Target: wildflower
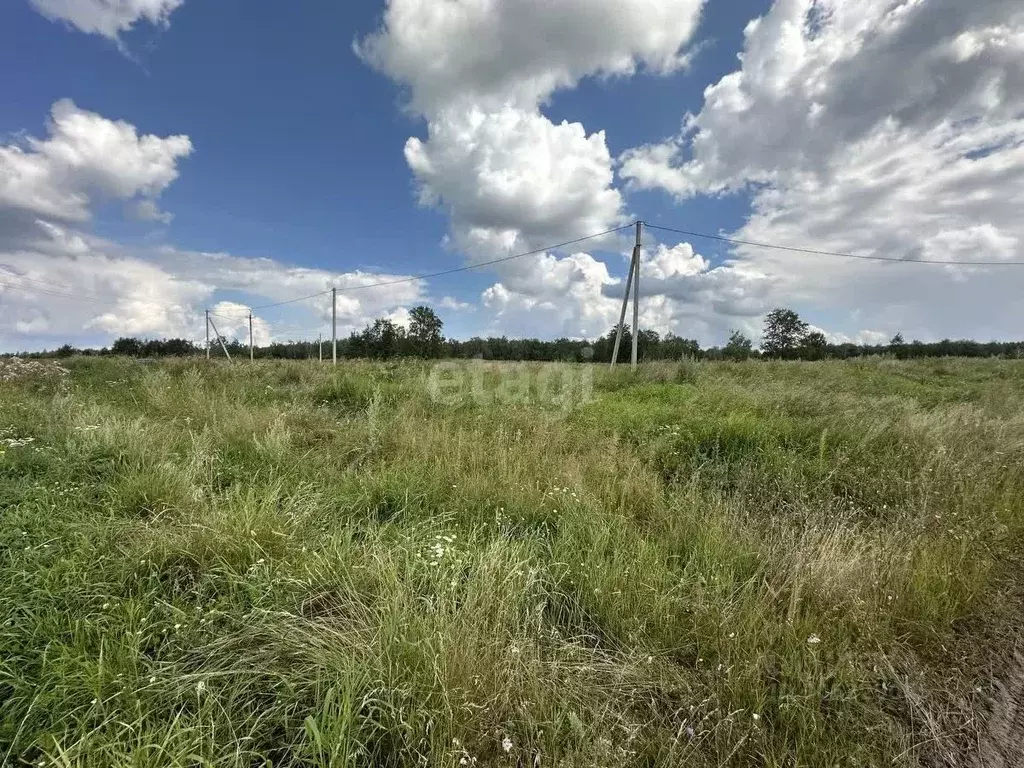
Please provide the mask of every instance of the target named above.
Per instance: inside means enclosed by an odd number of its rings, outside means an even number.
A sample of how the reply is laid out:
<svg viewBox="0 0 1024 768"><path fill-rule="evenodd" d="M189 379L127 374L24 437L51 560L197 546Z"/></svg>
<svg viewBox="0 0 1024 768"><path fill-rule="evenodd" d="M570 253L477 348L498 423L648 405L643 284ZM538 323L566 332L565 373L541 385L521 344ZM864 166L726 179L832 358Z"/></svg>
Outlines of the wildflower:
<svg viewBox="0 0 1024 768"><path fill-rule="evenodd" d="M754 721L758 721L760 719L760 715L758 713L754 713L753 712L752 717Z"/></svg>
<svg viewBox="0 0 1024 768"><path fill-rule="evenodd" d="M505 736L502 741L502 747L505 753L507 753L511 751L513 747L513 743L509 737Z"/></svg>
<svg viewBox="0 0 1024 768"><path fill-rule="evenodd" d="M807 639L807 643L811 645L818 644L821 642L821 638L816 634L811 634Z"/></svg>

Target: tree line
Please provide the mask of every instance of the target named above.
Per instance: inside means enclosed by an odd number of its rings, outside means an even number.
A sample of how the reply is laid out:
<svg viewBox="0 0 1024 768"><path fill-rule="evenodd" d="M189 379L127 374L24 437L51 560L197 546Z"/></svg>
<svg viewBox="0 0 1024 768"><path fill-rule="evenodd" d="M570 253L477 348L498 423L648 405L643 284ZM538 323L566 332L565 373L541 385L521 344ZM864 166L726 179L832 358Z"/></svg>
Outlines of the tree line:
<svg viewBox="0 0 1024 768"><path fill-rule="evenodd" d="M688 359L711 360L743 360L757 358L792 360L843 359L885 354L903 359L929 357L1024 357L1024 342L979 342L968 340L944 340L937 342L905 341L899 332L886 344L830 343L821 331L813 330L793 309L777 308L766 315L760 350L754 347L752 340L737 329L723 346L703 348L694 340L641 328L637 340L639 360L647 361ZM446 358L476 358L512 361L586 361L610 363L617 328L594 340L560 338L552 340L501 337L453 339L443 337L443 322L429 305L413 307L407 327L385 318L377 319L361 331L338 340L338 357L381 359L408 357L429 359ZM122 336L105 349L80 349L66 344L56 350L26 353L22 357L69 357L73 355L114 355L147 358L205 356L205 347L186 339L143 339ZM331 357L331 343L299 340L274 342L254 349L254 357L262 359L314 359ZM239 339L213 339L211 354L220 355L221 341L233 357L248 358L249 346ZM618 361L629 361L632 342L632 328L625 326Z"/></svg>

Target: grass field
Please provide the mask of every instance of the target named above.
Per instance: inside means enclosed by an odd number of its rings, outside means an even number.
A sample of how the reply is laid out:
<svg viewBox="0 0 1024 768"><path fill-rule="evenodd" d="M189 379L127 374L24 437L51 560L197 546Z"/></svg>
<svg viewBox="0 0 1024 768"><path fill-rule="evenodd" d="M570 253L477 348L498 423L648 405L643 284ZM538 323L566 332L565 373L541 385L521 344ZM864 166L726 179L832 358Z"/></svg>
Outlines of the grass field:
<svg viewBox="0 0 1024 768"><path fill-rule="evenodd" d="M514 385L517 396L461 397L470 378L485 389L542 378L542 369L467 363L474 374L439 397L427 363L374 364L141 362L85 358L68 361L69 375L23 377L0 384L0 765L119 766L878 766L964 761L977 742L993 681L1007 666L1018 641L1024 502L1024 362L962 360L650 365L633 374L581 366L566 369L584 403L573 408Z"/></svg>

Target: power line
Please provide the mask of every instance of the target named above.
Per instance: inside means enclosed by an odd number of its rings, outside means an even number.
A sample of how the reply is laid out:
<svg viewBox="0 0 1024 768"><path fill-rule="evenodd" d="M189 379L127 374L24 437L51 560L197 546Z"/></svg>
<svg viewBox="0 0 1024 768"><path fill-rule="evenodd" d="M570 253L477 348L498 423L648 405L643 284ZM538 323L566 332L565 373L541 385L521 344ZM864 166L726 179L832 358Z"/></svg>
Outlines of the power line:
<svg viewBox="0 0 1024 768"><path fill-rule="evenodd" d="M58 289L62 291L70 291L74 289L65 284L56 283L36 278L31 278L24 275L20 274L14 269L8 265L0 264L0 269L3 269L10 278L29 282L36 283Z"/></svg>
<svg viewBox="0 0 1024 768"><path fill-rule="evenodd" d="M324 291L306 296L273 303L250 307L251 310L257 310L270 308L298 302L328 294L332 291L328 289Z"/></svg>
<svg viewBox="0 0 1024 768"><path fill-rule="evenodd" d="M362 285L339 288L337 292L366 289L403 283L444 276L451 274L472 270L529 256L539 254L551 250L556 250L585 241L598 238L635 227L635 223L626 225L541 248L487 261L441 271L392 280Z"/></svg>
<svg viewBox="0 0 1024 768"><path fill-rule="evenodd" d="M88 303L106 305L108 306L119 301L128 301L168 310L181 309L180 305L159 303L151 301L137 299L130 295L122 297L113 296L109 297L91 297L79 294L55 291L42 288L0 281L0 287L11 288L33 294L41 294ZM21 280L30 280L32 279L16 276ZM47 284L42 281L35 280L33 282Z"/></svg>
<svg viewBox="0 0 1024 768"><path fill-rule="evenodd" d="M967 266L1024 266L1024 262L984 261L965 262L961 261L933 259L911 259L879 255L856 254L770 244L678 229L656 225L644 222L645 226L652 229L670 232L687 236L714 240L732 244L809 254L866 260L919 264L937 264Z"/></svg>
<svg viewBox="0 0 1024 768"><path fill-rule="evenodd" d="M36 278L31 278L19 274L7 265L0 265L2 269L6 270L9 277L18 281L20 283L0 282L0 286L4 286L31 293L39 293L89 303L108 305L118 301L127 300L138 303L140 302L149 306L169 309L173 309L178 305L160 303L136 298L131 294L123 296L101 296L95 293L75 292L75 288L66 286ZM19 285L23 281L53 287L44 289L33 286Z"/></svg>
<svg viewBox="0 0 1024 768"><path fill-rule="evenodd" d="M388 286L444 276L480 268L558 249L586 241L602 237L634 227L635 223L626 225L552 245L483 262L471 264L450 269L361 285L341 287L336 289L339 293L343 292ZM275 303L251 307L253 311L302 301L331 293L330 289L319 293Z"/></svg>
<svg viewBox="0 0 1024 768"><path fill-rule="evenodd" d="M0 286L20 290L31 293L40 293L52 296L87 301L91 301L82 297L67 293L61 293L31 286L26 286L13 283L4 282L0 282Z"/></svg>

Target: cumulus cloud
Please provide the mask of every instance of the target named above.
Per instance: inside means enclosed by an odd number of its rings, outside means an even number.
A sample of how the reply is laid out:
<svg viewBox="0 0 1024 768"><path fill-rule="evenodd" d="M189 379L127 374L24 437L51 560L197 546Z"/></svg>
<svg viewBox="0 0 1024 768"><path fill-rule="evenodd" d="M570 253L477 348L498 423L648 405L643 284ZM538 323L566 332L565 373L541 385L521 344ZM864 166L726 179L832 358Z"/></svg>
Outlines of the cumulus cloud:
<svg viewBox="0 0 1024 768"><path fill-rule="evenodd" d="M155 204L159 195L178 175L177 162L192 151L187 136L140 135L133 125L85 111L66 100L53 105L48 137L0 145L0 302L0 348L9 350L81 339L83 343L101 343L119 335L184 337L200 341L204 335L204 307L215 304L214 310L227 316L217 323L222 334L248 337L246 305L218 300L216 291L231 290L254 298L253 304L282 302L339 287L339 329L343 334L419 298L422 289L416 281L368 288L376 282L404 277L363 272L340 273L294 266L267 258L243 258L227 254L187 251L168 246L131 249L93 235L86 229L96 207L111 200L123 201L126 213L138 219L167 223L171 218ZM325 328L330 316L330 296L287 305ZM259 342L278 337L287 329L275 329L260 312L253 328Z"/></svg>
<svg viewBox="0 0 1024 768"><path fill-rule="evenodd" d="M80 337L106 339L118 336L181 337L201 341L204 336L204 311L209 306L217 315L214 320L221 335L247 339L249 306L271 303L338 287L338 322L341 335L361 328L378 316L391 314L421 298L421 289L415 282L345 291L400 277L360 272L342 273L300 267L265 258L245 258L226 254L185 251L168 246L136 252L109 241L50 225L38 239L15 250L0 249L0 299L6 309L0 317L0 349L19 349L27 336L48 338L59 343ZM317 328L330 330L330 294L288 305L287 311L254 311L254 333L257 343L284 338L315 337ZM217 291L232 291L255 297L249 304L216 299Z"/></svg>
<svg viewBox="0 0 1024 768"><path fill-rule="evenodd" d="M0 207L23 212L26 216L77 222L89 220L91 206L109 199L132 201L143 206L150 219L162 216L155 202L159 195L178 175L177 163L192 152L190 137L182 135L163 137L139 134L134 126L124 121L115 121L77 107L71 100L63 99L53 105L48 125L49 137L45 139L29 138L22 144L12 143L0 146Z"/></svg>
<svg viewBox="0 0 1024 768"><path fill-rule="evenodd" d="M714 266L688 243L674 245L658 244L641 250L641 327L684 335L707 344L719 342L733 328L755 336L760 316L771 307L770 301L774 280L749 264L728 262ZM485 291L481 299L491 322L490 333L501 333L510 326L520 333L545 337L594 338L607 332L618 321L625 281L611 277L606 265L584 252L561 257L546 254L524 264Z"/></svg>
<svg viewBox="0 0 1024 768"><path fill-rule="evenodd" d="M465 253L471 261L483 261L611 229L625 222L624 200L614 185L613 165L603 132L588 133L581 123L553 123L542 112L543 103L558 89L572 88L584 77L628 76L641 69L656 73L674 72L686 63L687 45L699 20L703 0L568 0L554 4L545 0L389 0L380 30L356 44L356 51L370 64L408 90L410 109L427 120L427 138L410 137L404 151L423 205L439 207L450 215L450 245ZM573 336L594 330L602 333L610 311L600 289L609 278L606 268L588 256L591 264L583 265L578 255L559 257L547 255L496 266L499 281L482 297L498 329L532 332L541 317L549 318L545 334L556 330ZM556 274L563 274L561 304L546 296Z"/></svg>
<svg viewBox="0 0 1024 768"><path fill-rule="evenodd" d="M830 0L777 0L767 15L747 25L741 68L706 89L703 109L686 119L681 134L662 143L629 150L621 158L621 173L636 188L660 188L679 198L749 189L754 197L751 216L737 236L742 239L909 259L945 259L965 262L1022 260L1024 183L1024 11L1017 2L960 3L953 0L874 0L853 4ZM815 307L852 329L867 325L931 339L945 335L1018 336L1024 269L908 265L840 260L738 247L736 256L774 278L773 302Z"/></svg>
<svg viewBox="0 0 1024 768"><path fill-rule="evenodd" d="M630 75L642 66L659 73L670 72L686 64L684 47L697 27L703 0L540 0L388 0L381 29L355 45L365 60L410 90L412 108L423 114L433 114L440 108L455 105L498 108L512 104L531 109L557 89L572 87L586 75Z"/></svg>
<svg viewBox="0 0 1024 768"><path fill-rule="evenodd" d="M129 30L140 20L158 26L168 26L171 13L183 4L184 0L29 0L36 10L49 19L68 23L85 33L101 35L112 40L117 40L120 34Z"/></svg>
<svg viewBox="0 0 1024 768"><path fill-rule="evenodd" d="M549 254L533 257L528 261L512 262L516 266L508 270L503 279L486 290L482 297L484 308L491 313L492 333L498 333L502 328L513 327L520 333L540 336L593 337L604 333L617 316L616 301L604 295L604 287L618 282L608 274L607 266L586 253L575 253L562 258Z"/></svg>
<svg viewBox="0 0 1024 768"><path fill-rule="evenodd" d="M430 141L410 137L405 148L406 159L419 184L421 203L442 205L450 215L454 245L474 257L485 259L518 250L527 250L609 229L621 220L622 198L613 185L611 161L603 132L587 136L580 123L554 124L538 112L506 107L494 112L445 110L429 123Z"/></svg>

